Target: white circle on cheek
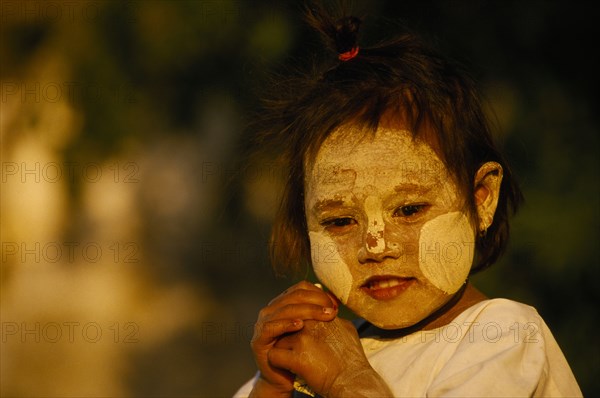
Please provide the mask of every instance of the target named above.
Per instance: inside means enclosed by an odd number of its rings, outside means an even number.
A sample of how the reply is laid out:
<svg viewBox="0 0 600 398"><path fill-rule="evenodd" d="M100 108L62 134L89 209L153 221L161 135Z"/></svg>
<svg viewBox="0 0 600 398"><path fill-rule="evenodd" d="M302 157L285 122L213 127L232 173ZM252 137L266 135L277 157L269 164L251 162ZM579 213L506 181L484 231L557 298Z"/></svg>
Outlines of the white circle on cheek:
<svg viewBox="0 0 600 398"><path fill-rule="evenodd" d="M419 240L419 265L423 274L433 285L446 293L451 294L457 292L468 276L472 264L474 253L474 232L466 215L460 212L451 212L437 217L425 223L421 229Z"/></svg>
<svg viewBox="0 0 600 398"><path fill-rule="evenodd" d="M352 287L353 278L348 267L342 259L338 251L336 243L332 239L321 232L309 232L312 262L314 271L319 280L333 292L340 300L344 304L346 304Z"/></svg>

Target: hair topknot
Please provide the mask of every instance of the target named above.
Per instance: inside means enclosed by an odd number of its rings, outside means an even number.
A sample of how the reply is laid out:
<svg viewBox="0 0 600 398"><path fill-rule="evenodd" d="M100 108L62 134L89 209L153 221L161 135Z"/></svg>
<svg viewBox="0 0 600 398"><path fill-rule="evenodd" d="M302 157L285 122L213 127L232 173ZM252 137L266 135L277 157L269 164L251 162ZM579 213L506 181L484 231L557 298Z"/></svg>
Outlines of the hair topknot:
<svg viewBox="0 0 600 398"><path fill-rule="evenodd" d="M306 10L306 18L310 26L319 32L322 36L327 45L339 54L350 51L358 46L358 34L362 22L360 18L353 16L344 16L336 17L325 11L322 7L315 6Z"/></svg>
<svg viewBox="0 0 600 398"><path fill-rule="evenodd" d="M335 27L336 31L335 38L335 45L338 53L343 53L351 50L357 46L358 38L358 32L362 21L358 17L349 16L350 17L345 17L337 21Z"/></svg>

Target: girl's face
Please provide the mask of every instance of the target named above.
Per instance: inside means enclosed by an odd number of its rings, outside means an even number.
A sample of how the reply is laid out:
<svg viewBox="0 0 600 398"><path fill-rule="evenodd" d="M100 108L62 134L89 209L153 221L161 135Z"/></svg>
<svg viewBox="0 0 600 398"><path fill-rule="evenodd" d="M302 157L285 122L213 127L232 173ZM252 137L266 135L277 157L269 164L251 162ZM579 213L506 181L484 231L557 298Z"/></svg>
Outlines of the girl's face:
<svg viewBox="0 0 600 398"><path fill-rule="evenodd" d="M461 193L440 159L429 145L422 141L414 140L410 131L379 128L373 136L351 131L354 127L346 126L339 129L327 138L318 152L315 163L306 167L305 194L305 208L310 240L313 268L318 278L345 304L357 314L379 327L389 329L411 326L425 318L448 301L466 281L473 260L475 235L468 216L463 211ZM356 136L366 137L357 142Z"/></svg>

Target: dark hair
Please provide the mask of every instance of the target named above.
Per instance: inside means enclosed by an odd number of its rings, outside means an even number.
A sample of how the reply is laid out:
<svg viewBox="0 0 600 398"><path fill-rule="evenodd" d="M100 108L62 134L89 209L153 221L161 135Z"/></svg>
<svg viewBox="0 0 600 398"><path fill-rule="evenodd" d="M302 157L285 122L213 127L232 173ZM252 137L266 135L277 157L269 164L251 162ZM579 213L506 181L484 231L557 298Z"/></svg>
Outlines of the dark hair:
<svg viewBox="0 0 600 398"><path fill-rule="evenodd" d="M499 200L493 223L484 236L477 236L476 257L471 273L482 270L495 262L505 249L509 235L509 216L516 211L522 196L507 163L496 147L474 82L462 68L441 56L415 35L407 31L394 39L369 48L362 47L354 58L344 62L334 58L308 76L303 77L286 91L281 80L276 89L287 94L269 102L262 119L263 130L259 137L260 144L271 144L282 148L282 156L289 171L280 208L273 226L270 245L272 264L277 273L282 274L300 270L303 265L310 263L310 249L304 207L304 164L313 160L323 142L333 130L346 123L366 127L361 130L374 132L384 116L390 113L400 115L415 137L431 132L440 156L466 198L465 205L472 217L476 217L474 198L474 175L481 165L489 161L498 162L504 168ZM330 47L339 54L358 46L358 31L360 19L353 17L332 18L322 11L307 10L307 19L310 25L322 34Z"/></svg>

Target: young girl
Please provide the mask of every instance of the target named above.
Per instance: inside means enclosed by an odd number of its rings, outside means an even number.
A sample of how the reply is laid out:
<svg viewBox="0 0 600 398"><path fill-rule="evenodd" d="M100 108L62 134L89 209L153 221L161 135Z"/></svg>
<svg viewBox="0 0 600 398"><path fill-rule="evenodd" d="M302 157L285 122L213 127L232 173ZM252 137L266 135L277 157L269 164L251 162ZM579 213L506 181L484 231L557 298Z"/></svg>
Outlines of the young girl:
<svg viewBox="0 0 600 398"><path fill-rule="evenodd" d="M553 336L534 308L505 299L488 299L469 283L468 276L494 263L508 242L509 216L518 206L522 196L506 163L493 142L474 84L461 69L438 55L410 33L373 48L360 48L356 42L360 20L352 16L334 20L322 14L308 12L309 22L325 36L338 53L338 59L316 78L307 81L302 91L294 91L292 99L277 103L270 118L268 140L285 143L289 174L281 208L273 230L271 246L274 266L280 271L294 271L309 262L324 288L305 281L290 287L260 311L251 345L259 371L235 396L284 397L307 395L329 397L482 396L581 396L578 385ZM340 302L362 318L352 323L337 316Z"/></svg>

